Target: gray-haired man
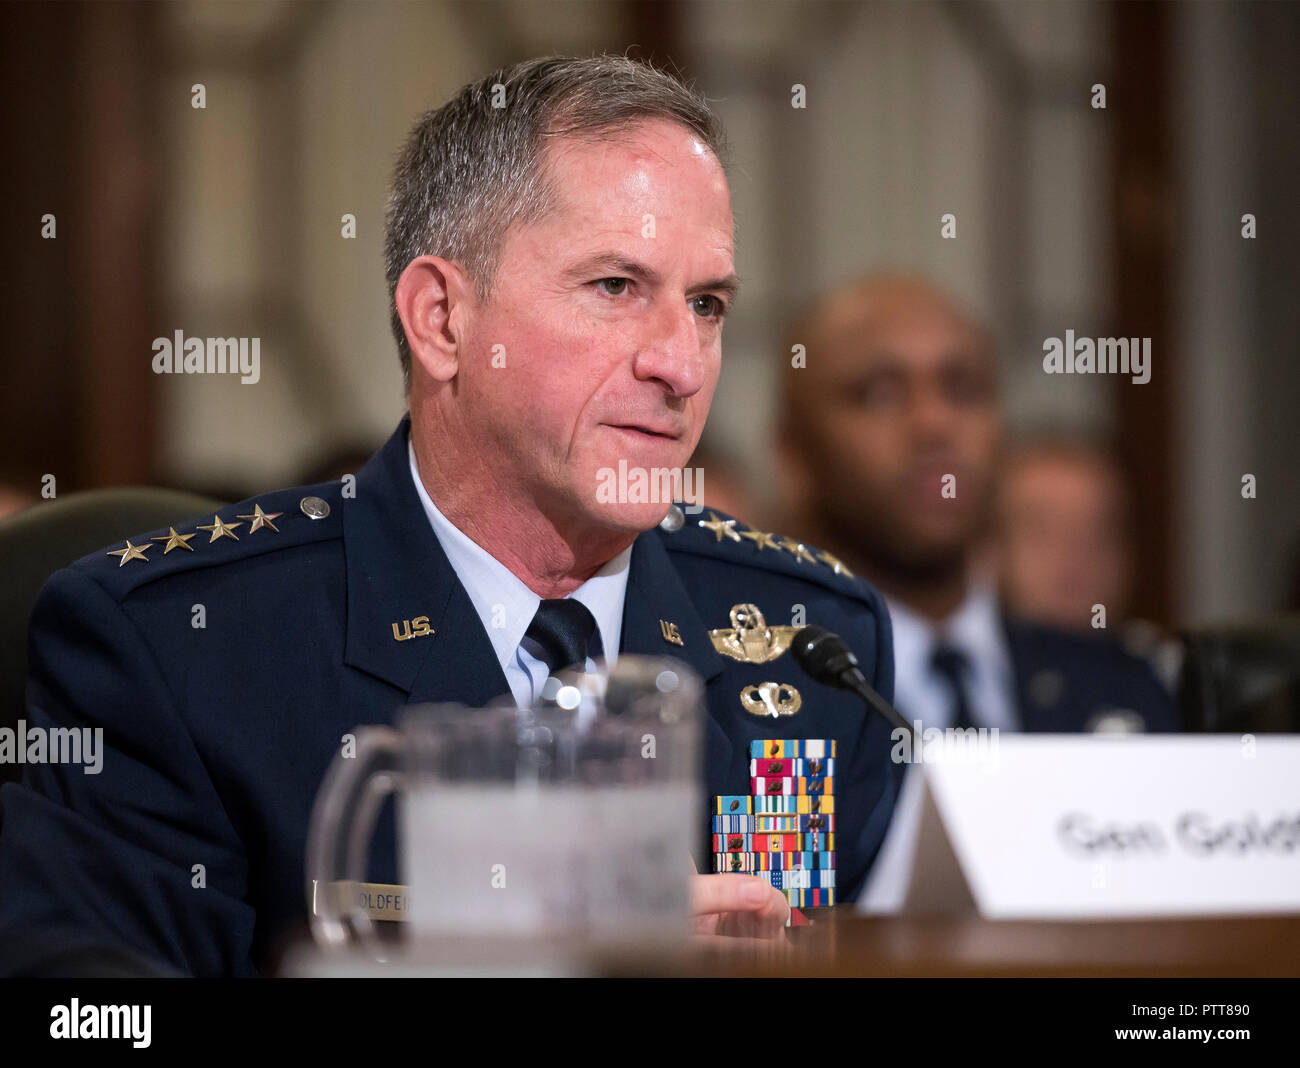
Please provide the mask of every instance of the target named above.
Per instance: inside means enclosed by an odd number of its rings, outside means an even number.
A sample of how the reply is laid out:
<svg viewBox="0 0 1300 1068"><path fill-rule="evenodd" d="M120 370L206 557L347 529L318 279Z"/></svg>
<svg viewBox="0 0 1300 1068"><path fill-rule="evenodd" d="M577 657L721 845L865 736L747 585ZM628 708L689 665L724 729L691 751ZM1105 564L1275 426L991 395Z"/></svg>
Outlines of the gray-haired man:
<svg viewBox="0 0 1300 1068"><path fill-rule="evenodd" d="M90 778L59 767L36 768L22 787L7 787L0 853L0 929L59 930L66 945L124 947L193 974L247 974L265 966L279 932L304 919L303 854L310 803L341 738L360 722L387 723L404 704L435 700L478 705L507 692L529 703L557 667L621 653L680 656L706 680L705 800L751 794L751 745L792 738L834 742L838 773L815 783L836 823L811 856L837 858L813 883L851 899L864 879L894 804L886 730L846 695L805 676L764 626L798 616L843 634L887 699L893 675L888 619L878 595L826 554L714 514L687 517L661 497L599 493L608 470L682 468L697 444L720 370L722 322L736 291L732 221L719 126L702 99L665 74L625 58L539 59L493 73L419 121L397 165L388 212L386 252L394 331L407 379L410 415L359 475L353 497L333 483L267 494L198 521L176 527L88 557L52 578L33 617L30 722L41 725L93 723L105 727L104 772ZM694 893L699 934L781 939L789 907L771 872L697 876ZM779 683L789 718L758 717L743 693ZM394 881L392 828L375 841L372 879ZM700 872L750 870L716 861L717 841L696 859ZM721 652L714 636L741 619L752 629ZM199 601L208 615L201 642L184 622ZM204 864L205 889L192 887L193 865ZM403 634L393 620L427 622Z"/></svg>

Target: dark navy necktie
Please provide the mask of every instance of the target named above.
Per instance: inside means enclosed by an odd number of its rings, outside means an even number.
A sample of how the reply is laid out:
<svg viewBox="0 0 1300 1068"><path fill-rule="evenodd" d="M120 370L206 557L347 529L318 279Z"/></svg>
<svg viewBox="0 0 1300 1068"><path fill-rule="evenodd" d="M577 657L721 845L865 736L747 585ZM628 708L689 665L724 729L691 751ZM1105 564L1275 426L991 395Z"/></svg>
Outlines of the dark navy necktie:
<svg viewBox="0 0 1300 1068"><path fill-rule="evenodd" d="M960 728L974 727L967 685L971 669L970 659L964 651L950 644L940 641L935 644L931 652L930 667L945 681L953 696L953 719L952 726Z"/></svg>
<svg viewBox="0 0 1300 1068"><path fill-rule="evenodd" d="M572 598L542 599L536 613L525 634L540 650L539 659L546 663L551 674L574 665L583 666L591 650L592 640L596 630L596 622L590 611L582 602ZM599 646L599 636L594 640Z"/></svg>

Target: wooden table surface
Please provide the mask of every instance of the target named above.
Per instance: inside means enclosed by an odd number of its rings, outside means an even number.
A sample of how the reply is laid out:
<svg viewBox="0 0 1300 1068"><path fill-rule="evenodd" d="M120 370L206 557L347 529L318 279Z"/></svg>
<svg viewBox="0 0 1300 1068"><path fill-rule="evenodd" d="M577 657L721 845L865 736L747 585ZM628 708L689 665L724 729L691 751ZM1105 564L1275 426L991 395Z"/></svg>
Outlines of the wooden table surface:
<svg viewBox="0 0 1300 1068"><path fill-rule="evenodd" d="M791 949L779 960L728 961L722 954L688 964L679 974L697 969L697 974L731 974L855 976L1116 976L1193 977L1300 976L1300 915L1267 917L1137 920L1094 922L1004 921L944 916L861 917L851 907L810 911L811 925L791 931Z"/></svg>
<svg viewBox="0 0 1300 1068"><path fill-rule="evenodd" d="M486 957L463 970L474 974L567 974L620 976L705 977L1014 977L1300 977L1300 915L1236 918L1135 920L1098 922L998 921L947 916L861 917L850 907L810 911L810 926L790 929L789 944L777 952L673 950L666 946L646 946L639 950L590 954L575 946L549 964L518 969L510 961L515 948L508 941L495 949L502 960L499 969ZM442 941L428 962L415 947L402 948L400 924L380 924L394 953L386 965L377 968L364 952L323 953L313 948L305 930L300 933L287 974L407 975L430 974L461 974Z"/></svg>

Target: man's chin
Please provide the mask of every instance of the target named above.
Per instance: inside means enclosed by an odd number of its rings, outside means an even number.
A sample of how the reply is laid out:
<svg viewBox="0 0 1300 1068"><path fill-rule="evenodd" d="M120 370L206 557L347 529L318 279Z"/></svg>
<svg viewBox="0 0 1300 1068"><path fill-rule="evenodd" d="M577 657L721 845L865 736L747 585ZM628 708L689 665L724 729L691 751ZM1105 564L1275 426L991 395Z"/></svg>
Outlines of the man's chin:
<svg viewBox="0 0 1300 1068"><path fill-rule="evenodd" d="M652 529L662 521L671 506L671 501L662 503L614 503L597 505L598 513L603 523L613 529L638 533Z"/></svg>

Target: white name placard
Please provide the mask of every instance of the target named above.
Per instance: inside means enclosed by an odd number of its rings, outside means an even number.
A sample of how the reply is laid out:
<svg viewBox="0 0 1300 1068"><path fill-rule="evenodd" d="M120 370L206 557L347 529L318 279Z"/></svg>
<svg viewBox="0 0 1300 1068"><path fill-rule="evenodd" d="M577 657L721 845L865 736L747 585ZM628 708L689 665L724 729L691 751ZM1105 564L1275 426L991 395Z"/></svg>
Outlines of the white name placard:
<svg viewBox="0 0 1300 1068"><path fill-rule="evenodd" d="M915 863L904 912L956 912L973 910L990 919L1069 919L1284 913L1300 912L1300 736L1106 736L1003 734L993 746L928 746L922 764L925 792Z"/></svg>

